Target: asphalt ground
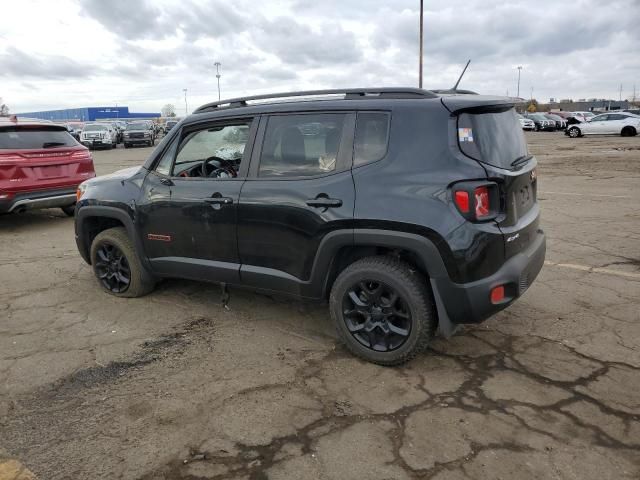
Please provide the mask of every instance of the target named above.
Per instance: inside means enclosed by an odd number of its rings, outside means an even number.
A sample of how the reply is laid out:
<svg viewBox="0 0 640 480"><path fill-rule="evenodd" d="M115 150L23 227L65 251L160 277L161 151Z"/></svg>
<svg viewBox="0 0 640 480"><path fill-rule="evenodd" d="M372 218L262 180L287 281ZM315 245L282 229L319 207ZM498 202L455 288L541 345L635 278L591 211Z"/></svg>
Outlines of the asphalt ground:
<svg viewBox="0 0 640 480"><path fill-rule="evenodd" d="M233 288L227 309L216 285L177 280L163 281L151 295L138 299L118 299L101 292L74 245L73 220L54 209L0 217L0 479L414 479L640 479L640 137L567 138L560 133L527 133L530 148L539 160L539 194L548 241L547 261L537 281L516 304L481 325L466 327L451 340L436 339L427 352L401 368L382 368L353 358L336 341L326 308ZM139 164L151 153L151 148L120 149L94 153L98 175Z"/></svg>

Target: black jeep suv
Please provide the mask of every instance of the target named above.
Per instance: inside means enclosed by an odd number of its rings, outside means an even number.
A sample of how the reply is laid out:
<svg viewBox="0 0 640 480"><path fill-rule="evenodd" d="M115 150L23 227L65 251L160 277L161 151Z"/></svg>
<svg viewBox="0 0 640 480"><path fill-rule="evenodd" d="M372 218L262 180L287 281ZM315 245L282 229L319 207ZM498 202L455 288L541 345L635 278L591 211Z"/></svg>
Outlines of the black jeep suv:
<svg viewBox="0 0 640 480"><path fill-rule="evenodd" d="M327 299L340 338L352 352L372 362L387 365L403 363L425 347L437 330L449 337L460 323L477 323L508 306L528 288L544 264L545 238L540 226L535 158L530 155L510 98L434 93L426 90L386 88L312 91L233 99L204 105L171 130L144 165L83 182L78 193L75 230L79 253L92 266L101 288L117 296L136 297L150 292L159 278L176 277L240 285L312 299Z"/></svg>

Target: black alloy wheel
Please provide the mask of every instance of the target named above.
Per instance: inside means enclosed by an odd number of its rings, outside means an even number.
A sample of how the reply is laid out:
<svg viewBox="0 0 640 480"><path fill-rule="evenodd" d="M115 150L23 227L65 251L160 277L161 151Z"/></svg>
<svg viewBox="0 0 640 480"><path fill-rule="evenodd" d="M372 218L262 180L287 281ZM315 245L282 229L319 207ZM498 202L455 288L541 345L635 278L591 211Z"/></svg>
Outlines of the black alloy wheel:
<svg viewBox="0 0 640 480"><path fill-rule="evenodd" d="M123 252L117 246L105 242L100 245L96 252L96 258L95 269L97 277L105 288L114 293L123 293L128 289L131 281L131 270L128 262Z"/></svg>
<svg viewBox="0 0 640 480"><path fill-rule="evenodd" d="M343 300L343 317L347 328L353 337L362 345L374 351L385 352L395 350L406 342L411 332L413 318L406 302L395 289L384 283L372 280L363 280L354 285L345 292Z"/></svg>

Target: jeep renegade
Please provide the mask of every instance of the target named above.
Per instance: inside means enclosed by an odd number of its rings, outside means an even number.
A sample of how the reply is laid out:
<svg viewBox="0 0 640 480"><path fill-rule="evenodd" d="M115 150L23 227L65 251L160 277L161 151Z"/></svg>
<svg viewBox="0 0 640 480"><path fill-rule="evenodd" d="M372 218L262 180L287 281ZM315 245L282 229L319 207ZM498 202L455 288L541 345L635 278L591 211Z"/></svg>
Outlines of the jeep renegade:
<svg viewBox="0 0 640 480"><path fill-rule="evenodd" d="M299 92L241 98L205 104L171 130L144 165L83 182L78 192L75 227L77 246L104 290L116 296L135 297L149 293L160 278L175 277L240 285L315 300L326 299L340 339L354 354L382 365L400 364L422 351L437 331L449 337L460 324L477 323L508 306L525 292L543 267L546 237L540 228L535 157L529 154L514 107L515 99L467 94L440 94L420 89L381 88Z"/></svg>

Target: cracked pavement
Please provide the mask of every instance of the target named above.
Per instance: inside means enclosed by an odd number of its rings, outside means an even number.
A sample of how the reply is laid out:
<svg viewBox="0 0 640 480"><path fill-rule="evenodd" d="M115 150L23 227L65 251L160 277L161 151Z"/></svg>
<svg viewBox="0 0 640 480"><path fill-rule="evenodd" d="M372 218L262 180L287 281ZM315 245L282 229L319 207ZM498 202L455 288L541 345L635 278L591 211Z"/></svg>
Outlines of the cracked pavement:
<svg viewBox="0 0 640 480"><path fill-rule="evenodd" d="M558 133L526 134L539 163L539 196L543 210L542 224L548 234L547 264L528 292L510 308L480 325L466 327L450 341L436 339L428 352L401 368L383 368L354 359L336 342L325 305L311 305L232 288L228 310L222 307L219 286L178 280L164 281L152 295L139 299L117 299L101 293L75 249L72 220L54 210L0 217L0 477L3 464L15 469L18 461L39 479L461 479L636 479L640 477L640 194L640 138L603 137L571 140ZM94 153L99 175L140 163L151 150L145 148ZM607 273L584 271L574 267L599 267Z"/></svg>

